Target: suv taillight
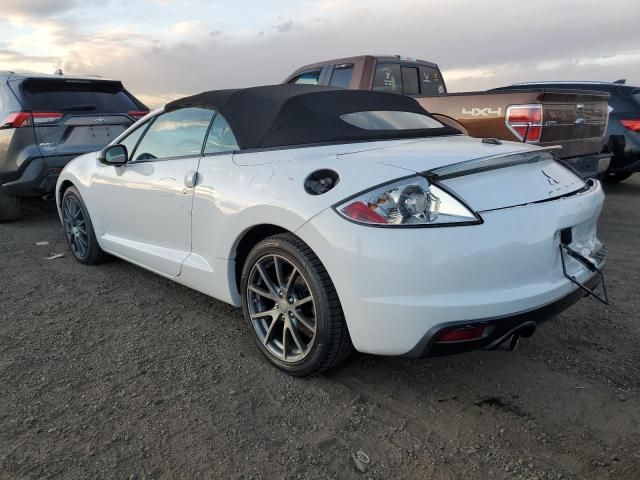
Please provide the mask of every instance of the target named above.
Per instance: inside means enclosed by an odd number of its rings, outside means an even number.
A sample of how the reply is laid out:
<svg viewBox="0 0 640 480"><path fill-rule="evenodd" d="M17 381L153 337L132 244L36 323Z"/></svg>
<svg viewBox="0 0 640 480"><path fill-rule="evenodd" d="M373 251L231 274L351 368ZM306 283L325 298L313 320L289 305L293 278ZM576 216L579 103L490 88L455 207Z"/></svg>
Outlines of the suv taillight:
<svg viewBox="0 0 640 480"><path fill-rule="evenodd" d="M531 105L512 105L507 108L505 120L506 124L509 129L520 141L534 143L540 141L542 130L542 120L543 114L542 109L542 105L537 104Z"/></svg>
<svg viewBox="0 0 640 480"><path fill-rule="evenodd" d="M129 111L128 114L128 115L136 119L137 120L143 117L149 113L149 111L147 110L137 110L133 111Z"/></svg>
<svg viewBox="0 0 640 480"><path fill-rule="evenodd" d="M63 114L58 112L26 112L23 111L19 112L12 112L4 119L0 125L0 129L17 128L25 126L38 125L52 123L56 122L63 117Z"/></svg>
<svg viewBox="0 0 640 480"><path fill-rule="evenodd" d="M640 132L640 120L621 120L621 124L626 128L634 132Z"/></svg>

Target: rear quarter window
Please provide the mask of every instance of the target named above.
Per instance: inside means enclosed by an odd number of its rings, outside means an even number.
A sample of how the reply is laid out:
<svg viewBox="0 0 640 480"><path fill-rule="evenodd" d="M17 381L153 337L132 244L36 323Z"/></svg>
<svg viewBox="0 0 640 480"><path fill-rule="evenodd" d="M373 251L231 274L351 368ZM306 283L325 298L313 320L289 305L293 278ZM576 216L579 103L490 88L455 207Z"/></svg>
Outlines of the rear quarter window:
<svg viewBox="0 0 640 480"><path fill-rule="evenodd" d="M399 64L385 63L380 63L376 65L372 91L384 91L394 93L402 94L402 82L401 69Z"/></svg>
<svg viewBox="0 0 640 480"><path fill-rule="evenodd" d="M418 69L414 67L406 67L402 66L403 95L420 95L420 88L418 74Z"/></svg>
<svg viewBox="0 0 640 480"><path fill-rule="evenodd" d="M125 113L141 108L124 89L120 82L110 81L77 80L71 79L45 79L28 79L21 83L21 89L27 108L36 111L56 111L102 113Z"/></svg>
<svg viewBox="0 0 640 480"><path fill-rule="evenodd" d="M292 79L287 83L291 84L303 84L318 85L320 76L321 70L311 71L302 73L298 75Z"/></svg>
<svg viewBox="0 0 640 480"><path fill-rule="evenodd" d="M353 70L353 65L338 65L334 67L329 85L331 86L348 89L350 86Z"/></svg>
<svg viewBox="0 0 640 480"><path fill-rule="evenodd" d="M420 86L421 94L427 96L431 96L446 95L446 89L440 73L437 68L427 67L419 67L420 81Z"/></svg>

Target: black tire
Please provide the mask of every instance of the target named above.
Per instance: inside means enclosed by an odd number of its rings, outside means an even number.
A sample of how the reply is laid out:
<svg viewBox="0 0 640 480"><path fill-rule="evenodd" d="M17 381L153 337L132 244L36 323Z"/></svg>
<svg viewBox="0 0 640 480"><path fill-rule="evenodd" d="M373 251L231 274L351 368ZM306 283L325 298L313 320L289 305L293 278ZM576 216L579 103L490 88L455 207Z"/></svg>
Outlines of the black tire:
<svg viewBox="0 0 640 480"><path fill-rule="evenodd" d="M243 266L241 281L242 309L251 335L262 353L277 367L292 375L299 376L316 375L340 364L349 354L353 348L336 290L324 266L313 252L302 240L291 234L280 234L268 238L258 243L250 252ZM276 255L283 258L296 268L308 286L314 302L315 324L316 331L313 343L305 357L294 363L281 360L268 349L259 338L250 315L248 304L248 287L250 275L257 262L270 255Z"/></svg>
<svg viewBox="0 0 640 480"><path fill-rule="evenodd" d="M70 187L63 193L62 204L63 223L65 228L65 236L70 250L74 258L81 263L87 265L91 265L99 263L105 259L107 255L99 246L88 211L78 191L75 187ZM65 221L68 215L65 206L69 198L74 199L82 212L86 234L86 249L80 251L75 246L70 233L67 228Z"/></svg>
<svg viewBox="0 0 640 480"><path fill-rule="evenodd" d="M633 173L633 172L618 173L614 172L607 172L604 176L604 182L609 183L617 183L625 180L630 177Z"/></svg>
<svg viewBox="0 0 640 480"><path fill-rule="evenodd" d="M22 217L21 198L5 193L0 186L0 223L10 222L18 220Z"/></svg>

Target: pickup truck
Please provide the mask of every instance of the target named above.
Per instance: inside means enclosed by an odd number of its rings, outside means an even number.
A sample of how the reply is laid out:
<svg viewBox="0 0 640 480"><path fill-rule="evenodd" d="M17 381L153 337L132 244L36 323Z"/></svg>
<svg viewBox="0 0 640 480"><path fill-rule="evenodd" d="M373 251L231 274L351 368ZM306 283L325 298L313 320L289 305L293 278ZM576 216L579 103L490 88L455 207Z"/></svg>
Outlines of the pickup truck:
<svg viewBox="0 0 640 480"><path fill-rule="evenodd" d="M595 91L571 91L540 87L505 91L467 92L449 94L439 68L435 63L398 56L377 56L365 55L318 62L303 66L287 77L283 83L313 84L353 89L391 92L411 96L436 118L470 136L524 142L547 146L557 145L563 147L556 155L585 177L594 177L603 174L609 166L610 155L600 153L608 118L608 94Z"/></svg>

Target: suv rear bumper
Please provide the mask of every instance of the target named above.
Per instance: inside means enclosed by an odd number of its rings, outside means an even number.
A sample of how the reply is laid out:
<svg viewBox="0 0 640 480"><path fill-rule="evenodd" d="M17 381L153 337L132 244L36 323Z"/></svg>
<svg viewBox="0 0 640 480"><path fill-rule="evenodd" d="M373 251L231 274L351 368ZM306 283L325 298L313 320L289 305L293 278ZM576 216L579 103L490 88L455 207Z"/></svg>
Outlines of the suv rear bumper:
<svg viewBox="0 0 640 480"><path fill-rule="evenodd" d="M607 171L611 162L611 154L606 153L587 155L584 156L560 159L567 164L584 178L595 178Z"/></svg>
<svg viewBox="0 0 640 480"><path fill-rule="evenodd" d="M1 185L6 193L17 196L39 196L54 193L57 180L62 168L78 155L64 155L66 156L45 157L33 158L22 172L19 178Z"/></svg>

